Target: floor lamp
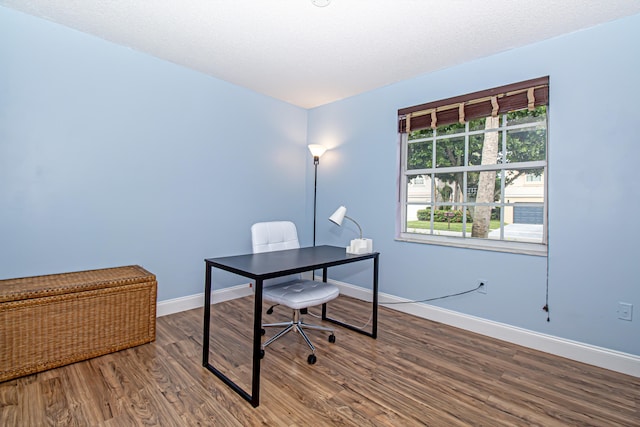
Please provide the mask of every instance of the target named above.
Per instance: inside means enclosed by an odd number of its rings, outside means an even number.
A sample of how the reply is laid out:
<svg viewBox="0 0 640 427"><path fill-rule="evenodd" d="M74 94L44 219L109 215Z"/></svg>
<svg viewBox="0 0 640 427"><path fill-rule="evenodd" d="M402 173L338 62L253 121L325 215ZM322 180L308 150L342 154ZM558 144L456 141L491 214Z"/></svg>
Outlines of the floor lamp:
<svg viewBox="0 0 640 427"><path fill-rule="evenodd" d="M319 158L325 153L326 149L324 146L317 144L312 144L307 146L308 147L313 157L314 165L314 190L313 213L313 246L316 247L316 224L317 190L317 169L319 162Z"/></svg>

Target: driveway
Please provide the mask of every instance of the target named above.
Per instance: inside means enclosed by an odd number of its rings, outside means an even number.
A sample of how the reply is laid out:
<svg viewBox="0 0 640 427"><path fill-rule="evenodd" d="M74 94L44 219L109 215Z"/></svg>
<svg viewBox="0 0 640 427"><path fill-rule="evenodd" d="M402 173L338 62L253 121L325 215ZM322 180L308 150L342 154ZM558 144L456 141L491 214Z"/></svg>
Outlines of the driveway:
<svg viewBox="0 0 640 427"><path fill-rule="evenodd" d="M536 242L537 243L542 242L543 226L542 224L510 224L505 226L504 230L505 234L505 240L526 241ZM489 233L489 238L499 239L500 235L500 230L494 230Z"/></svg>

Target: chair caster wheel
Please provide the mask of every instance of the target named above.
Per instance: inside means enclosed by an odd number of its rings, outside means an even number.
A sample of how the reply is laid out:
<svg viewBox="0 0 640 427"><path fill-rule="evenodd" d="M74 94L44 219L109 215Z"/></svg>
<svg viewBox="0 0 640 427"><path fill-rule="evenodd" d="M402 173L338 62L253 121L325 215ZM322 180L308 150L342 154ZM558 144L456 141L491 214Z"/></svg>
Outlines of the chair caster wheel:
<svg viewBox="0 0 640 427"><path fill-rule="evenodd" d="M315 355L313 354L312 354L308 356L308 363L311 364L311 365L316 363L317 359Z"/></svg>
<svg viewBox="0 0 640 427"><path fill-rule="evenodd" d="M266 330L263 328L261 328L261 335L264 336L266 334Z"/></svg>
<svg viewBox="0 0 640 427"><path fill-rule="evenodd" d="M335 335L333 334L332 334L328 337L328 341L331 343L335 343L336 339Z"/></svg>
<svg viewBox="0 0 640 427"><path fill-rule="evenodd" d="M265 351L266 350L262 349L260 351L260 359L263 359L265 355Z"/></svg>

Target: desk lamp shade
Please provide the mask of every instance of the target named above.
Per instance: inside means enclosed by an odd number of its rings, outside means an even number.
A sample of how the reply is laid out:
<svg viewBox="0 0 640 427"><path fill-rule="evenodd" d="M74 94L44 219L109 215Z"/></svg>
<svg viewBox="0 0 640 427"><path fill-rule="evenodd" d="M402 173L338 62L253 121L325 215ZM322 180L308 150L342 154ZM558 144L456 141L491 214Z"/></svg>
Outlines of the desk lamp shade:
<svg viewBox="0 0 640 427"><path fill-rule="evenodd" d="M341 206L330 216L329 220L336 224L336 225L341 226L344 218L346 218L353 222L359 229L360 239L362 239L362 229L358 222L357 222L352 218L346 215L347 210L345 206Z"/></svg>
<svg viewBox="0 0 640 427"><path fill-rule="evenodd" d="M352 218L346 215L347 210L345 206L340 206L329 218L329 220L339 226L341 226L345 217L350 220L358 227L360 238L352 240L349 247L347 247L347 253L357 254L370 253L373 251L372 240L370 239L363 239L362 234L362 229L358 223Z"/></svg>
<svg viewBox="0 0 640 427"><path fill-rule="evenodd" d="M347 211L345 206L340 206L329 218L329 220L339 226L341 226Z"/></svg>

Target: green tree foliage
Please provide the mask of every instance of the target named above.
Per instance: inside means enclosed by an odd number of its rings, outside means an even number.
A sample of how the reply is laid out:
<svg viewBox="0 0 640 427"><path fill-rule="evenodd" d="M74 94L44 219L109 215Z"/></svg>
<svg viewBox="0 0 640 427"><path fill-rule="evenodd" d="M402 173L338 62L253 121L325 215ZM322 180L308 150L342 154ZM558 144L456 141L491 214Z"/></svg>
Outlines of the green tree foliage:
<svg viewBox="0 0 640 427"><path fill-rule="evenodd" d="M507 132L506 153L502 148L502 140L500 140L500 148L497 161L510 163L525 162L546 159L546 128L541 126L520 131L515 130ZM460 135L465 129L465 125L458 123L437 127L438 140L436 144L435 157L435 168L464 166L464 137ZM410 143L408 150L407 168L411 170L432 168L434 164L433 157L433 141L428 139L433 137L433 129L423 129L412 132L409 136ZM507 124L512 125L540 121L540 118L546 116L546 106L541 106L531 111L525 109L507 113ZM482 149L484 142L484 134L480 133L469 136L469 165L482 165ZM453 202L462 202L463 178L463 173L438 173L436 178L454 186ZM468 172L467 177L467 190L472 201L478 184L479 172ZM534 169L525 171L521 170L506 176L505 186L509 185L524 173L530 173L538 176L542 174L543 169ZM484 128L485 119L477 119L470 122L470 130L480 130ZM497 174L494 200L498 200L500 193L500 174Z"/></svg>

